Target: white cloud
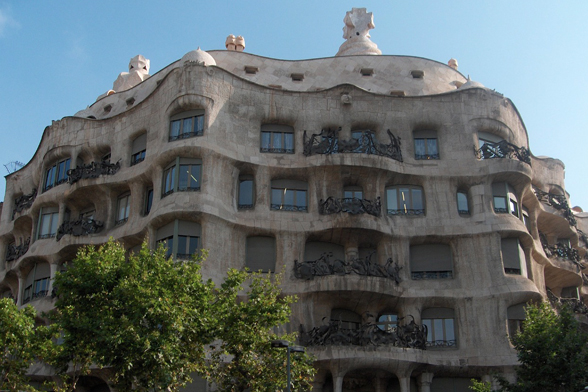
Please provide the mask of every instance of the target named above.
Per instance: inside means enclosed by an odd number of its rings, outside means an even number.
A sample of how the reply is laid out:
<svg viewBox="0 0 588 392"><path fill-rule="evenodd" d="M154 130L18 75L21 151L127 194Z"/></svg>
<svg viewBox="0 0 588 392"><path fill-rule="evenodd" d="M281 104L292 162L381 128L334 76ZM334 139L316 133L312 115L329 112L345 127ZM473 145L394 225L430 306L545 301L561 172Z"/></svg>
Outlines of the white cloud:
<svg viewBox="0 0 588 392"><path fill-rule="evenodd" d="M20 25L15 19L11 17L9 10L4 9L0 9L0 37L2 37L7 29L12 28L16 28L20 27Z"/></svg>

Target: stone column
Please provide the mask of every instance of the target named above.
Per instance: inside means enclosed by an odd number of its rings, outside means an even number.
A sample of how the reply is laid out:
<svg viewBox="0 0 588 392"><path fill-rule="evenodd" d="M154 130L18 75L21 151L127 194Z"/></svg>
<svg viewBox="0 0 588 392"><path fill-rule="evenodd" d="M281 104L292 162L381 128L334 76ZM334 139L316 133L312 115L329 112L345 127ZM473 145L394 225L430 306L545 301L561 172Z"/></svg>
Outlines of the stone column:
<svg viewBox="0 0 588 392"><path fill-rule="evenodd" d="M54 281L55 275L58 269L58 265L56 261L50 263L50 279L48 289L48 296L52 296L53 285Z"/></svg>
<svg viewBox="0 0 588 392"><path fill-rule="evenodd" d="M403 376L398 378L400 386L400 392L410 392L410 376Z"/></svg>
<svg viewBox="0 0 588 392"><path fill-rule="evenodd" d="M387 385L388 383L388 379L385 377L381 376L377 376L375 379L375 392L386 392Z"/></svg>
<svg viewBox="0 0 588 392"><path fill-rule="evenodd" d="M430 392L430 388L434 374L432 373L422 373L418 378L419 392Z"/></svg>
<svg viewBox="0 0 588 392"><path fill-rule="evenodd" d="M339 373L341 374L333 375L333 388L334 388L333 392L342 392L342 388L344 376L344 373Z"/></svg>
<svg viewBox="0 0 588 392"><path fill-rule="evenodd" d="M23 277L21 272L19 271L17 272L18 280L17 300L17 307L23 306L22 305L22 300L25 282L25 277Z"/></svg>
<svg viewBox="0 0 588 392"><path fill-rule="evenodd" d="M129 219L136 219L143 215L146 195L146 189L142 183L132 182L130 185L130 204ZM118 214L118 211L114 212Z"/></svg>

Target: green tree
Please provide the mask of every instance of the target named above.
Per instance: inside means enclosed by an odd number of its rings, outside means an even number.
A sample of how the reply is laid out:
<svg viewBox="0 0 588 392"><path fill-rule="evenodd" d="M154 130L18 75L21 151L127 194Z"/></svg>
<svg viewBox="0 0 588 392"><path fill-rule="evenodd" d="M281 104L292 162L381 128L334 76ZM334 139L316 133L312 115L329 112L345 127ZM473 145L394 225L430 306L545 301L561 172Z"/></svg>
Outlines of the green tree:
<svg viewBox="0 0 588 392"><path fill-rule="evenodd" d="M296 334L279 336L271 332L272 328L287 323L291 313L290 305L296 300L293 296L282 296L279 288L281 276L274 276L274 281L259 274L249 274L245 271L230 270L226 280L217 294L226 300L217 309L220 320L217 336L219 341L209 347L211 360L206 365L206 377L215 383L219 391L226 392L250 390L255 391L274 391L278 389L285 390L287 385L286 377L287 349L271 348L271 342L278 339L288 340L292 345L296 338ZM315 371L312 365L313 359L306 353L291 354L292 390L310 390ZM250 283L245 295L240 295L246 282Z"/></svg>
<svg viewBox="0 0 588 392"><path fill-rule="evenodd" d="M572 311L565 305L556 313L547 302L528 306L522 332L517 333L512 339L513 344L518 352L518 358L521 364L516 368L517 382L512 384L503 379L499 380L504 391L511 392L530 392L543 391L558 392L581 391L588 383L588 334L581 328Z"/></svg>
<svg viewBox="0 0 588 392"><path fill-rule="evenodd" d="M470 390L477 392L492 392L491 389L491 383L487 382L479 381L475 379L471 379L472 386L468 386Z"/></svg>
<svg viewBox="0 0 588 392"><path fill-rule="evenodd" d="M29 379L26 375L28 368L37 360L41 360L48 356L52 347L50 329L44 326L35 326L36 310L30 306L19 310L12 299L4 298L0 300L0 347L2 347L2 355L0 359L0 391L37 391L29 385Z"/></svg>
<svg viewBox="0 0 588 392"><path fill-rule="evenodd" d="M58 392L73 391L80 377L90 373L92 366L108 368L114 385L118 390L150 391L155 390L176 391L190 380L190 374L198 372L211 381L222 383L227 379L219 376L218 369L229 369L225 365L226 357L217 354L221 351L236 355L228 363L236 363L240 377L232 376L234 380L251 379L252 391L267 390L270 382L274 385L285 385L285 368L280 368L284 362L270 363L265 357L281 360L286 353L269 349L270 340L275 337L269 330L288 321L292 297L282 297L277 282L254 274L246 298L238 295L251 276L245 272L230 270L224 283L218 289L211 280L205 281L201 274L202 256L186 262L166 258L163 247L151 252L145 243L139 253L128 255L120 244L111 241L99 248L89 247L82 249L66 271L56 275L55 282L58 297L52 319L62 332L62 343L52 363L65 380ZM308 381L312 374L307 360L294 363L293 372L299 380ZM262 372L274 368L273 378L257 382Z"/></svg>
<svg viewBox="0 0 588 392"><path fill-rule="evenodd" d="M66 271L56 275L55 282L58 297L53 319L63 333L61 348L53 363L64 378L63 391L73 391L80 377L89 373L92 366L108 367L112 374L112 381L119 390L149 391L154 389L174 391L190 380L189 374L201 368L204 357L204 345L212 340L216 321L213 317L214 287L212 282L204 282L200 273L200 260L178 262L166 257L163 247L153 252L144 244L139 253L126 256L124 248L119 244L111 241L100 248L89 247L82 249Z"/></svg>

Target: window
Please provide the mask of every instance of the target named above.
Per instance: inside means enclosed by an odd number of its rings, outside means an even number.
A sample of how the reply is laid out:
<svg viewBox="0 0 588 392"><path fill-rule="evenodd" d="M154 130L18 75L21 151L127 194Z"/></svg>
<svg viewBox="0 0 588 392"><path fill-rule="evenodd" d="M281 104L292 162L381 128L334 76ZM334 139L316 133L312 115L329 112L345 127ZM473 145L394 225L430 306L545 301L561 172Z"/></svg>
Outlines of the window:
<svg viewBox="0 0 588 392"><path fill-rule="evenodd" d="M39 279L34 281L32 298L38 298L47 296L50 278L48 277L44 277L46 278Z"/></svg>
<svg viewBox="0 0 588 392"><path fill-rule="evenodd" d="M274 237L255 236L251 237L248 237L246 241L246 266L250 271L272 272L275 270L276 256L276 241Z"/></svg>
<svg viewBox="0 0 588 392"><path fill-rule="evenodd" d="M252 209L255 203L254 182L253 176L247 175L239 175L238 201L237 206L239 210Z"/></svg>
<svg viewBox="0 0 588 392"><path fill-rule="evenodd" d="M79 219L82 220L87 221L92 220L94 219L95 211L96 210L88 210L81 212L79 215Z"/></svg>
<svg viewBox="0 0 588 392"><path fill-rule="evenodd" d="M437 135L436 131L432 130L421 130L417 131L414 131L413 136L414 136L415 156L415 160L439 160L439 155L437 141Z"/></svg>
<svg viewBox="0 0 588 392"><path fill-rule="evenodd" d="M133 140L131 154L131 161L130 165L132 166L141 162L144 161L146 154L146 143L147 135L148 134L144 133L139 136Z"/></svg>
<svg viewBox="0 0 588 392"><path fill-rule="evenodd" d="M340 323L340 328L348 330L358 330L361 325L361 316L355 312L345 309L332 309L331 314L331 321Z"/></svg>
<svg viewBox="0 0 588 392"><path fill-rule="evenodd" d="M59 214L58 207L43 207L41 211L39 222L39 226L37 238L39 239L50 238L54 237L56 234L58 226Z"/></svg>
<svg viewBox="0 0 588 392"><path fill-rule="evenodd" d="M291 180L273 180L271 184L271 209L274 210L305 212L307 211L307 192L308 186L306 182Z"/></svg>
<svg viewBox="0 0 588 392"><path fill-rule="evenodd" d="M374 143L376 141L376 137L373 131L369 130L354 130L351 134L352 139L356 140L357 144L351 152L359 153L376 154L376 149Z"/></svg>
<svg viewBox="0 0 588 392"><path fill-rule="evenodd" d="M358 199L363 199L363 195L362 188L357 186L348 186L344 188L344 198L347 199L357 198Z"/></svg>
<svg viewBox="0 0 588 392"><path fill-rule="evenodd" d="M164 197L174 192L183 191L199 191L201 182L201 172L202 162L200 159L184 158L176 158L176 161L165 169L163 174L162 195Z"/></svg>
<svg viewBox="0 0 588 392"><path fill-rule="evenodd" d="M468 196L467 192L463 191L458 191L456 195L457 197L457 209L459 214L462 215L470 215L469 205L468 200Z"/></svg>
<svg viewBox="0 0 588 392"><path fill-rule="evenodd" d="M177 259L190 259L201 247L200 239L201 235L201 228L199 223L180 220L175 220L157 230L156 236L157 244L163 244L166 250L166 257L174 257Z"/></svg>
<svg viewBox="0 0 588 392"><path fill-rule="evenodd" d="M423 215L425 212L423 191L421 187L408 185L389 187L386 189L387 213L390 215Z"/></svg>
<svg viewBox="0 0 588 392"><path fill-rule="evenodd" d="M39 263L34 265L26 277L24 283L23 300L23 304L27 303L34 299L47 296L50 279L50 267L48 263Z"/></svg>
<svg viewBox="0 0 588 392"><path fill-rule="evenodd" d="M410 246L410 257L411 277L413 280L430 279L444 279L453 277L452 260L452 256L451 247L447 244L420 244Z"/></svg>
<svg viewBox="0 0 588 392"><path fill-rule="evenodd" d="M491 133L485 132L478 132L479 149L483 152L479 155L481 159L485 159L498 156L502 156L499 147L495 145L500 142L504 140L500 137Z"/></svg>
<svg viewBox="0 0 588 392"><path fill-rule="evenodd" d="M71 159L67 158L46 169L43 191L47 191L53 187L63 183L67 181L68 177L67 173L70 168Z"/></svg>
<svg viewBox="0 0 588 392"><path fill-rule="evenodd" d="M508 333L511 338L515 336L517 332L523 331L523 323L526 318L525 308L527 304L525 303L521 303L516 305L510 306L507 310L507 323Z"/></svg>
<svg viewBox="0 0 588 392"><path fill-rule="evenodd" d="M510 184L503 182L497 182L492 184L493 200L494 211L497 213L510 213L518 217L519 213L518 200L514 188Z"/></svg>
<svg viewBox="0 0 588 392"><path fill-rule="evenodd" d="M285 125L269 124L261 125L261 145L260 152L277 153L285 153L294 154L294 131L292 127Z"/></svg>
<svg viewBox="0 0 588 392"><path fill-rule="evenodd" d="M422 324L427 326L428 333L427 336L427 347L456 347L456 337L454 321L454 313L453 309L447 308L430 308L424 310L422 313Z"/></svg>
<svg viewBox="0 0 588 392"><path fill-rule="evenodd" d="M529 215L529 209L524 206L523 205L521 209L522 215L522 219L525 226L530 233L531 230L531 223Z"/></svg>
<svg viewBox="0 0 588 392"><path fill-rule="evenodd" d="M169 141L194 137L203 135L204 119L204 110L193 110L193 111L181 113L172 117L170 121L170 132Z"/></svg>
<svg viewBox="0 0 588 392"><path fill-rule="evenodd" d="M377 326L382 330L387 332L391 332L396 329L398 322L398 317L396 313L387 313L379 316L378 319Z"/></svg>
<svg viewBox="0 0 588 392"><path fill-rule="evenodd" d="M576 286L568 286L570 287L566 287L562 288L560 297L563 298L567 298L580 299L579 294L578 287Z"/></svg>
<svg viewBox="0 0 588 392"><path fill-rule="evenodd" d="M153 201L153 188L148 188L146 191L145 197L144 208L144 215L148 215L149 214L152 207Z"/></svg>
<svg viewBox="0 0 588 392"><path fill-rule="evenodd" d="M503 238L501 241L501 251L504 270L506 274L520 275L527 276L525 255L518 238Z"/></svg>
<svg viewBox="0 0 588 392"><path fill-rule="evenodd" d="M129 214L130 202L130 193L119 196L117 203L117 215L115 221L115 225L119 225L127 222Z"/></svg>
<svg viewBox="0 0 588 392"><path fill-rule="evenodd" d="M322 257L322 256L326 254L330 256L332 260L338 260L345 261L345 251L343 246L338 244L327 242L309 241L305 245L304 261L315 261Z"/></svg>

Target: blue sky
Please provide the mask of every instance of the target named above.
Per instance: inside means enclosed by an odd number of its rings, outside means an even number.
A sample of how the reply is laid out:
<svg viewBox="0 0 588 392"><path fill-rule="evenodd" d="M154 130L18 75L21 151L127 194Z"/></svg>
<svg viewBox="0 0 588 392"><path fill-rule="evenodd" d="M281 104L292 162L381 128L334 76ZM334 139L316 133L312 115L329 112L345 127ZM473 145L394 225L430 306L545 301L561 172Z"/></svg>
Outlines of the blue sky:
<svg viewBox="0 0 588 392"><path fill-rule="evenodd" d="M372 39L385 54L418 56L445 62L452 57L458 59L460 72L512 99L521 114L529 133L531 151L538 156L544 155L562 159L566 165L566 187L571 196L571 204L588 208L588 182L585 176L588 115L588 78L585 73L588 62L588 0L571 0L560 2L539 0L397 1L275 1L222 2L210 1L82 1L0 0L0 170L7 175L2 165L12 161L28 162L34 154L44 129L51 121L73 114L94 102L97 96L107 91L120 72L126 71L129 59L139 53L150 59L152 74L199 46L204 50L223 49L227 34L243 35L246 40L246 52L280 59L299 59L334 56L342 42L343 17L353 7L365 7L374 14L375 29L370 32ZM5 196L5 181L0 178L0 201Z"/></svg>

